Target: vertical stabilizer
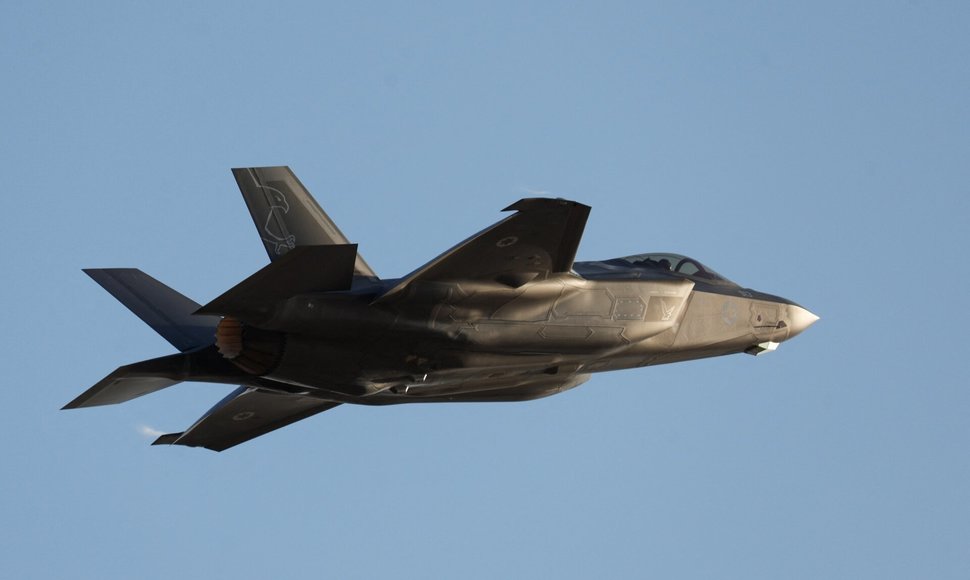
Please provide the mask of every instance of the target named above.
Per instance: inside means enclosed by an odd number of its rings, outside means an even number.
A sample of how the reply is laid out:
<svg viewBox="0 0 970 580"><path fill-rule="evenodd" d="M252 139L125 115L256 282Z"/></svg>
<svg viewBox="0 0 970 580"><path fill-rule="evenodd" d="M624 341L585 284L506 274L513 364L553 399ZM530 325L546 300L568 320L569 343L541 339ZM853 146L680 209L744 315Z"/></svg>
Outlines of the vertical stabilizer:
<svg viewBox="0 0 970 580"><path fill-rule="evenodd" d="M349 244L348 240L336 225L320 207L307 190L287 166L278 167L236 168L232 170L271 261L275 261L288 251L298 246L316 245ZM378 277L358 253L355 264L355 274L359 276Z"/></svg>

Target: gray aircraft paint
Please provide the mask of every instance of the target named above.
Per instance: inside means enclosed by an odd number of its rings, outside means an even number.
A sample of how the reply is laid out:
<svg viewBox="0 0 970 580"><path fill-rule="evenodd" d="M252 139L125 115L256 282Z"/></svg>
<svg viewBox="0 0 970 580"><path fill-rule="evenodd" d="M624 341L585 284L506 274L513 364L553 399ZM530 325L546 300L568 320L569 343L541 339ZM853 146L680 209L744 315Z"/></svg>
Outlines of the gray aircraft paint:
<svg viewBox="0 0 970 580"><path fill-rule="evenodd" d="M737 286L691 258L674 254L646 254L596 262L573 262L590 207L563 199L524 199L505 209L516 213L463 241L402 279L381 280L287 167L233 169L271 263L203 307L134 268L85 271L183 353L122 366L64 407L75 408L118 403L188 380L242 385L183 432L161 436L155 443L197 446L220 451L344 403L374 405L431 402L523 401L552 395L583 384L594 373L740 353L763 354L801 333L818 318L792 301Z"/></svg>

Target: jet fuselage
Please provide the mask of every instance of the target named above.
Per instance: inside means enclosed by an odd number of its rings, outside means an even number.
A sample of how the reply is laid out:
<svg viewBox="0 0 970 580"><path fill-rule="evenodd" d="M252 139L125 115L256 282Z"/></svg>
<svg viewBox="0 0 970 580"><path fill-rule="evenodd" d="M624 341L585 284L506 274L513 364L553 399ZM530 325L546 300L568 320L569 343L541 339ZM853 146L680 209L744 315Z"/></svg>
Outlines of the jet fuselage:
<svg viewBox="0 0 970 580"><path fill-rule="evenodd" d="M544 376L562 381L564 375L581 375L745 352L759 354L800 333L817 318L790 301L744 289L732 284L714 288L717 292L701 290L686 276L657 280L628 279L588 280L572 272L516 288L491 283L432 282L412 285L406 294L385 305L371 305L374 294L365 282L354 292L343 294L310 294L293 297L254 323L260 328L284 334L285 345L277 366L262 376L277 381L311 389L338 390L362 404L390 404L411 402L532 399L564 390L532 382ZM378 284L381 288L395 284L394 280ZM518 378L523 384L508 386Z"/></svg>
<svg viewBox="0 0 970 580"><path fill-rule="evenodd" d="M160 436L154 444L193 446L220 451L342 404L380 405L429 402L520 401L556 394L586 382L592 373L684 361L743 352L758 354L771 351L812 324L818 317L788 300L741 287L689 257L673 254L642 254L595 262L573 262L591 208L578 202L561 199L525 198L505 209L516 212L467 239L400 279L381 279L286 166L232 170L271 263L202 306L137 269L86 269L87 273L181 352L122 366L67 404L65 409L117 404L187 381L241 385L185 431Z"/></svg>

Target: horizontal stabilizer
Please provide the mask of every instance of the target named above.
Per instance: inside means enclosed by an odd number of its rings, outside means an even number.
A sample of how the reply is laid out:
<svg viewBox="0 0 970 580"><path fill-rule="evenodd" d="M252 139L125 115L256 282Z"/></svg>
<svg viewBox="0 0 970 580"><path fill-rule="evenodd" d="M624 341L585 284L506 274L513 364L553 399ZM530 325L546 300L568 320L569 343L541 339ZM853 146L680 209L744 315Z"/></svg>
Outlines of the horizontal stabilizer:
<svg viewBox="0 0 970 580"><path fill-rule="evenodd" d="M183 352L213 343L218 317L192 315L200 307L197 303L141 271L137 269L84 269L87 274L143 321L179 350Z"/></svg>
<svg viewBox="0 0 970 580"><path fill-rule="evenodd" d="M169 377L173 361L183 355L176 354L120 367L62 408L69 409L121 403L169 387L182 381Z"/></svg>
<svg viewBox="0 0 970 580"><path fill-rule="evenodd" d="M357 244L302 246L287 252L284 256L261 269L197 311L201 314L237 315L254 312L263 312L277 302L303 293L346 290L350 288L353 280L355 259L357 250Z"/></svg>
<svg viewBox="0 0 970 580"><path fill-rule="evenodd" d="M271 261L279 259L294 248L309 245L344 245L350 242L332 220L322 209L292 171L286 166L271 167L236 168L232 170ZM354 271L358 276L377 277L374 272L360 255L356 255Z"/></svg>
<svg viewBox="0 0 970 580"><path fill-rule="evenodd" d="M576 202L562 199L531 198L521 200L505 209L516 213L460 243L407 276L374 302L383 302L416 281L468 281L491 282L517 287L530 281L547 279L551 275L570 271L591 207Z"/></svg>
<svg viewBox="0 0 970 580"><path fill-rule="evenodd" d="M120 367L66 405L62 409L70 409L122 403L163 389L186 380L205 382L228 383L237 383L250 377L222 357L213 345L202 350L185 353L181 353L143 361Z"/></svg>
<svg viewBox="0 0 970 580"><path fill-rule="evenodd" d="M265 434L339 405L340 403L310 397L277 393L241 387L218 403L185 432L162 435L152 445L168 444L201 447L216 451L221 451Z"/></svg>

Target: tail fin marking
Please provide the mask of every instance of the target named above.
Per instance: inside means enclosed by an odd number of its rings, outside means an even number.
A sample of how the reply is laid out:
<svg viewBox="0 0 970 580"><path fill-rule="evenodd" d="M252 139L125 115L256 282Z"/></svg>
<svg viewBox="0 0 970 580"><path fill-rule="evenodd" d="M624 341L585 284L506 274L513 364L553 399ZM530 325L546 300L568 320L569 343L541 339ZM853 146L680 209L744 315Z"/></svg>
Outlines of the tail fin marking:
<svg viewBox="0 0 970 580"><path fill-rule="evenodd" d="M239 168L231 169L241 191L271 261L275 261L295 247L307 245L342 245L350 243L333 221L321 208L288 166L273 167ZM361 256L357 254L355 264L355 274L359 276L378 277Z"/></svg>

